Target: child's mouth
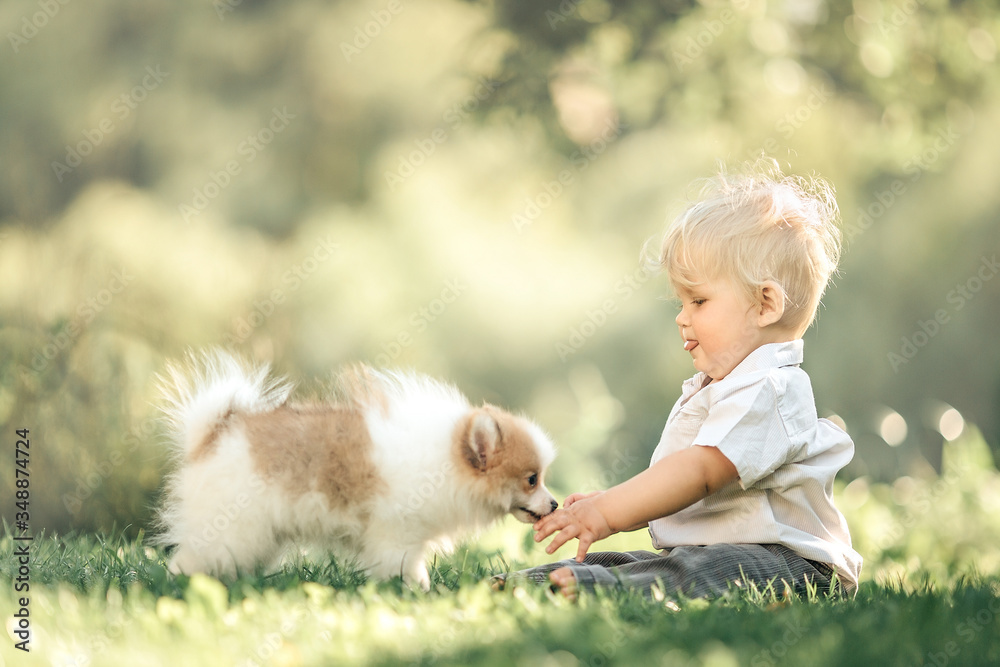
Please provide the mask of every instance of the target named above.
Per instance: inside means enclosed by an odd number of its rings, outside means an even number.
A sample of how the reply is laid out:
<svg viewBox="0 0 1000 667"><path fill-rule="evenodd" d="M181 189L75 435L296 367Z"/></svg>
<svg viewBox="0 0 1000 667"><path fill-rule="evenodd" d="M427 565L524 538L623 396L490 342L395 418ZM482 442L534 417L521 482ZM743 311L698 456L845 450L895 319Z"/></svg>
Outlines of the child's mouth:
<svg viewBox="0 0 1000 667"><path fill-rule="evenodd" d="M684 343L684 349L689 352L698 346L698 340L686 340Z"/></svg>

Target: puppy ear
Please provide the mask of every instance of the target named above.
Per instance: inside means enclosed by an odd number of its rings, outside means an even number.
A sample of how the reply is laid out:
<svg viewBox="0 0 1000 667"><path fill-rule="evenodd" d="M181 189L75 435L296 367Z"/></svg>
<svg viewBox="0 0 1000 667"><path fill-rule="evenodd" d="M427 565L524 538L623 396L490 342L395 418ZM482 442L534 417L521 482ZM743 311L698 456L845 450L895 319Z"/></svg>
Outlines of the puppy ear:
<svg viewBox="0 0 1000 667"><path fill-rule="evenodd" d="M484 470L491 464L499 443L500 437L499 427L495 419L487 412L483 410L477 410L473 418L466 443L468 448L467 457L471 464L480 470Z"/></svg>

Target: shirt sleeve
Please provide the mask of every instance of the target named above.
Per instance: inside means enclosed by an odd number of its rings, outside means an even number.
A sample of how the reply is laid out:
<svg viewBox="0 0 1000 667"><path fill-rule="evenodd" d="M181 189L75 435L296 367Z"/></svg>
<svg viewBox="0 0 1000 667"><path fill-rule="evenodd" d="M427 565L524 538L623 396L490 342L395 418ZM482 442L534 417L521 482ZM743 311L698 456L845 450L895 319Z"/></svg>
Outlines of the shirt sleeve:
<svg viewBox="0 0 1000 667"><path fill-rule="evenodd" d="M714 401L694 441L695 445L716 447L727 457L738 471L741 486L748 488L772 473L793 457L792 444L786 432L778 408L777 390L766 375L748 384L734 388Z"/></svg>

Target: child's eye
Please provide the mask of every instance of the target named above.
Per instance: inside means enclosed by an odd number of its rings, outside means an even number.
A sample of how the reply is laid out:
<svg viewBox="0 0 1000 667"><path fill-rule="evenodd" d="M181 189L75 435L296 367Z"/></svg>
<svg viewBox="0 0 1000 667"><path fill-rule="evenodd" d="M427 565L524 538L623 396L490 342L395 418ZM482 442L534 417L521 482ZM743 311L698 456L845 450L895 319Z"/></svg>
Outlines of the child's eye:
<svg viewBox="0 0 1000 667"><path fill-rule="evenodd" d="M707 300L707 299L702 298L699 298L692 300L692 303L699 306L704 304Z"/></svg>

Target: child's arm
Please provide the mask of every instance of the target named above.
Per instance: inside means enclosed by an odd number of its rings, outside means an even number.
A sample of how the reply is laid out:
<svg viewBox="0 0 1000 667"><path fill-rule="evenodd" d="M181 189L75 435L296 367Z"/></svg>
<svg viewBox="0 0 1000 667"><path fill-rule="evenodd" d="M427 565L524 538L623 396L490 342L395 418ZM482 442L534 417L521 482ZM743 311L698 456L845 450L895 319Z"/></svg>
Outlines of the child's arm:
<svg viewBox="0 0 1000 667"><path fill-rule="evenodd" d="M738 472L731 462L715 447L694 446L669 455L641 473L601 494L579 499L571 504L544 517L535 524L535 540L540 541L552 534L558 532L545 551L550 554L574 537L580 540L576 560L582 562L591 544L615 533L638 528L655 519L672 514L710 495L738 479Z"/></svg>
<svg viewBox="0 0 1000 667"><path fill-rule="evenodd" d="M567 508L579 501L601 495L606 491L593 491L586 493L575 493L567 496L562 507ZM636 524L622 529L616 532L628 532L648 528L648 522L640 522Z"/></svg>

